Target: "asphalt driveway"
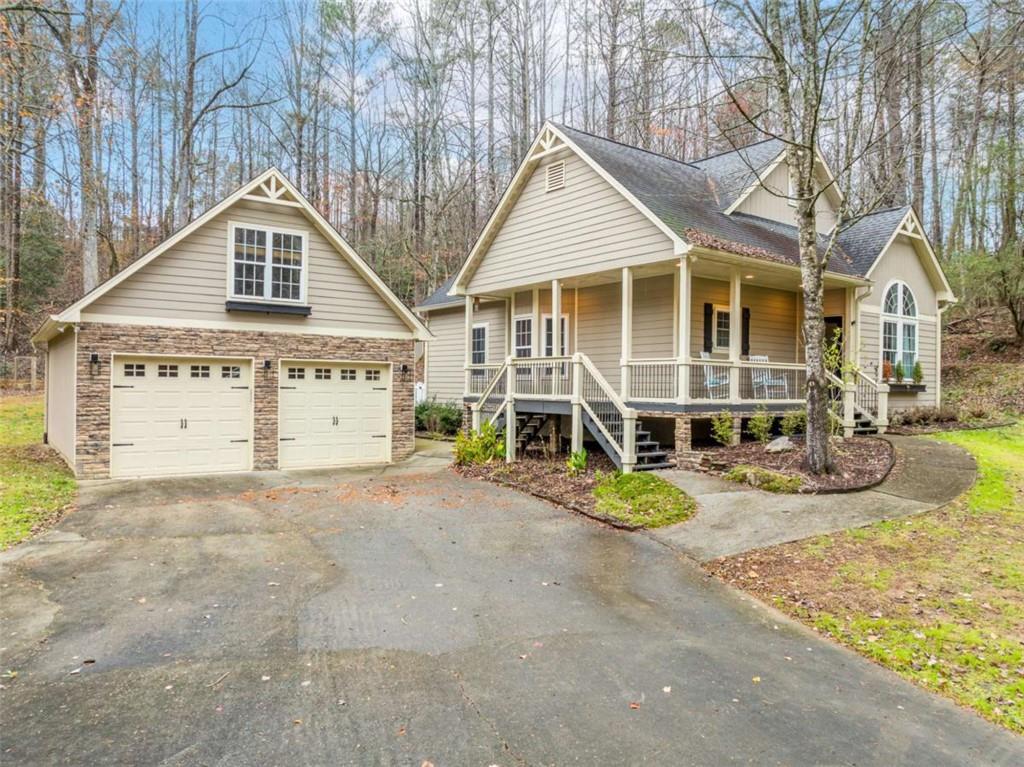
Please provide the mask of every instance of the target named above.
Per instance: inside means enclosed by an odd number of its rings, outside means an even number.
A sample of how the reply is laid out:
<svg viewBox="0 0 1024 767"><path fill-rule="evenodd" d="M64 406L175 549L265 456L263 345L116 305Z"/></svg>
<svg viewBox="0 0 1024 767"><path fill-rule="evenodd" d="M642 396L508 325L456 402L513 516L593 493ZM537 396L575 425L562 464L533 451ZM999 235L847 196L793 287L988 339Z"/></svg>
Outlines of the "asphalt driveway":
<svg viewBox="0 0 1024 767"><path fill-rule="evenodd" d="M84 491L82 508L43 539L2 555L0 651L4 670L0 735L3 765L385 765L746 764L967 765L1024 763L1024 741L814 635L706 577L694 564L650 537L611 530L506 489L459 478L425 460L391 470L350 475L262 475L95 486Z"/></svg>

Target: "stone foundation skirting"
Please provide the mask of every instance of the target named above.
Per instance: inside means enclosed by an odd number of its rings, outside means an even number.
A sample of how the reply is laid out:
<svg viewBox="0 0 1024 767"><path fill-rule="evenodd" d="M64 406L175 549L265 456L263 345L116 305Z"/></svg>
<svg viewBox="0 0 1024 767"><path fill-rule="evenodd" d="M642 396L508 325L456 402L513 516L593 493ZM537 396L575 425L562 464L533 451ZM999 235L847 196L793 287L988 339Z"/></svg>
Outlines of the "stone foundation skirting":
<svg viewBox="0 0 1024 767"><path fill-rule="evenodd" d="M110 420L111 360L113 354L172 355L255 358L254 381L253 468L257 470L277 469L278 463L278 361L284 359L393 363L391 461L407 458L414 451L414 342L410 340L287 334L282 333L86 323L79 325L77 341L76 474L83 478L108 478L110 468ZM94 374L90 369L90 355L99 354L100 368ZM263 360L271 360L270 370L263 370ZM408 373L400 372L403 364L407 366Z"/></svg>

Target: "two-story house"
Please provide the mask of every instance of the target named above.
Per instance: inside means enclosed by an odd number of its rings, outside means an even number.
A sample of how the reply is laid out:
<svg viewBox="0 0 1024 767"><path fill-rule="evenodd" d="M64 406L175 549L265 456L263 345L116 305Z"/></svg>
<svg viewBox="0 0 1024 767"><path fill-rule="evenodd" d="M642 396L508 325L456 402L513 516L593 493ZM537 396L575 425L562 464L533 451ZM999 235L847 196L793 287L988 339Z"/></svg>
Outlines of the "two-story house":
<svg viewBox="0 0 1024 767"><path fill-rule="evenodd" d="M414 343L429 338L427 329L281 173L272 168L251 181L65 310L48 318L32 339L47 350L45 438L82 478L149 476L384 463L410 455L414 446Z"/></svg>
<svg viewBox="0 0 1024 767"><path fill-rule="evenodd" d="M803 362L801 270L782 142L769 140L693 162L684 162L548 122L540 132L459 272L417 308L436 339L426 349L427 396L463 402L474 426L488 420L506 427L510 455L540 430L568 436L572 449L578 449L588 433L626 470L665 465L663 445L673 445L679 460L692 456L693 441L708 434L710 414L730 410L737 425L759 405L778 412L802 407L806 380ZM861 426L884 431L889 409L940 403L940 314L955 298L915 213L908 207L869 214L841 232L825 273L825 323L855 371L847 382L835 377L837 413L847 434ZM835 224L841 198L826 163L819 157L817 219L823 248ZM898 367L904 372L904 381L882 379ZM919 362L923 379L912 383L912 371Z"/></svg>

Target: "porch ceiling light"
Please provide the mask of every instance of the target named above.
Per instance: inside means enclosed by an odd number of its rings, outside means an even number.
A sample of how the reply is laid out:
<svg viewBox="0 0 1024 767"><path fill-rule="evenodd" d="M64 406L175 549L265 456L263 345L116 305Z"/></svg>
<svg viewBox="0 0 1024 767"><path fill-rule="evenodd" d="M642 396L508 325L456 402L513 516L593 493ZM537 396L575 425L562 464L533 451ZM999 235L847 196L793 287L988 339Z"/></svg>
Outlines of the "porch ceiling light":
<svg viewBox="0 0 1024 767"><path fill-rule="evenodd" d="M753 279L755 275L751 274L747 274L743 276L746 279Z"/></svg>

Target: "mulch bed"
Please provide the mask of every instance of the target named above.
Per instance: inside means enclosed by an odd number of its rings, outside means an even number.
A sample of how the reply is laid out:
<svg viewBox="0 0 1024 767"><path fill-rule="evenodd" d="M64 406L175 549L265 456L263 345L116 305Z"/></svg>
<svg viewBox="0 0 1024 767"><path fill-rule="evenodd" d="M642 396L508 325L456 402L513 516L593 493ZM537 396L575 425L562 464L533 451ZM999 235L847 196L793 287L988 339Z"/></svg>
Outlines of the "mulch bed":
<svg viewBox="0 0 1024 767"><path fill-rule="evenodd" d="M593 491L597 484L597 472L610 473L616 470L614 463L604 454L593 454L588 457L586 470L575 477L567 475L565 463L566 456L558 455L551 458L535 457L525 457L511 463L499 462L482 465L453 466L453 470L467 477L485 480L526 493L613 526L629 530L638 528L597 512Z"/></svg>
<svg viewBox="0 0 1024 767"><path fill-rule="evenodd" d="M848 492L872 487L884 480L895 463L895 451L888 441L874 437L855 437L847 439L833 439L831 448L836 471L827 475L817 475L807 472L804 463L804 447L802 438L792 437L795 449L779 453L768 453L760 443L749 442L734 446L721 446L705 449L701 467L712 473L721 474L738 465L753 465L790 476L801 478L801 493L827 493Z"/></svg>

